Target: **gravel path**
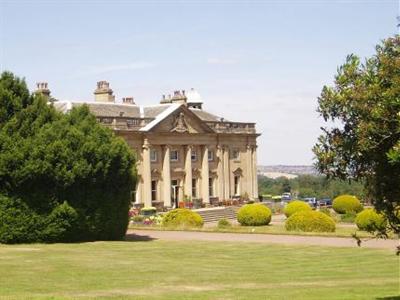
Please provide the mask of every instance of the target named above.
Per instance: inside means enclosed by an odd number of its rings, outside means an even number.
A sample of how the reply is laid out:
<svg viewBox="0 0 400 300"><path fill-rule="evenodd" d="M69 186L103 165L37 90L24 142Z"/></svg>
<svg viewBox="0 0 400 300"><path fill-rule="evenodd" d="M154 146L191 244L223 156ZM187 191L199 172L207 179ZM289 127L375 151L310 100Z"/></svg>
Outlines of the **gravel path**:
<svg viewBox="0 0 400 300"><path fill-rule="evenodd" d="M307 245L318 246L341 247L358 247L355 240L351 238L325 237L309 236L278 235L264 234L222 233L199 232L179 231L167 231L145 230L138 230L129 230L127 234L129 239L134 240L144 240L155 239L177 241L188 241L192 240L201 241L215 241L238 242L245 242L266 243L292 245ZM388 249L395 251L395 249L399 244L399 240L380 240L372 239L364 241L361 246L363 248Z"/></svg>

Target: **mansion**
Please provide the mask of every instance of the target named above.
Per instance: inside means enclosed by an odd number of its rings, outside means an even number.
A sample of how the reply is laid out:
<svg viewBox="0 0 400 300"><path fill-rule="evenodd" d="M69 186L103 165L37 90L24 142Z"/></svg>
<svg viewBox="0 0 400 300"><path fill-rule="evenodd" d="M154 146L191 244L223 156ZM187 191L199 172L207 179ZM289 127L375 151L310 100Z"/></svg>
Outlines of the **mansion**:
<svg viewBox="0 0 400 300"><path fill-rule="evenodd" d="M38 83L38 91L47 96L57 109L66 113L73 107L86 103L99 122L110 128L119 136L123 138L136 153L138 177L135 194L135 203L148 207L160 203L166 207L177 207L179 201L200 200L206 205L214 201L219 201L242 197L253 199L258 198L257 174L257 145L256 140L259 135L256 131L254 123L232 122L205 111L201 97L195 90L186 91L175 91L173 95L163 96L159 104L148 106L137 105L132 97L122 98L122 103L116 102L108 81L99 81L94 92L94 102L64 101L52 99L46 83Z"/></svg>

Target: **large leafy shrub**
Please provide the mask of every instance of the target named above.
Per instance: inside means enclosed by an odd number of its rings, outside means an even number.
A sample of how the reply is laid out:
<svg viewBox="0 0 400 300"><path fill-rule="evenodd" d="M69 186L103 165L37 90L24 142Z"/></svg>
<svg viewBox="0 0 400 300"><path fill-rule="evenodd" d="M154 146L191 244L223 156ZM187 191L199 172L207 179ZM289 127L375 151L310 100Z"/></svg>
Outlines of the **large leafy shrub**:
<svg viewBox="0 0 400 300"><path fill-rule="evenodd" d="M59 113L40 95L30 95L24 82L7 73L3 73L0 79L0 101L6 108L0 109L0 115L5 117L0 120L0 193L7 198L7 205L2 205L0 213L7 219L0 222L0 242L73 241L120 239L124 237L128 223L128 212L131 199L131 193L135 184L134 157L125 141L117 137L111 130L100 125L85 105L74 109L66 115ZM15 226L22 231L11 230L7 232L6 228ZM24 226L33 228L23 232ZM22 224L21 219L29 220Z"/></svg>
<svg viewBox="0 0 400 300"><path fill-rule="evenodd" d="M77 232L78 228L78 214L74 209L65 202L55 207L50 214L40 215L30 208L24 202L19 199L14 199L0 195L0 241L3 243L56 242L70 240L74 240L74 236Z"/></svg>
<svg viewBox="0 0 400 300"><path fill-rule="evenodd" d="M351 212L356 213L360 212L363 208L363 207L358 198L354 196L350 195L343 195L336 197L333 201L333 208L337 213L342 214L349 213Z"/></svg>
<svg viewBox="0 0 400 300"><path fill-rule="evenodd" d="M335 232L335 223L333 219L325 214L318 211L310 211L301 211L293 214L286 220L285 225L286 230L291 231L316 232Z"/></svg>
<svg viewBox="0 0 400 300"><path fill-rule="evenodd" d="M255 203L253 204L247 204L241 207L238 212L237 217L238 222L242 225L247 226L257 226L268 225L271 220L272 213L270 209L264 205L259 203Z"/></svg>
<svg viewBox="0 0 400 300"><path fill-rule="evenodd" d="M307 211L312 210L312 209L309 204L308 204L303 201L298 200L294 200L287 204L284 209L284 215L285 213L286 217L290 217L293 214L299 211Z"/></svg>
<svg viewBox="0 0 400 300"><path fill-rule="evenodd" d="M374 231L381 231L385 229L387 225L387 221L386 220L382 214L378 214L374 209L370 208L368 208L357 214L357 216L355 220L357 227L361 230L373 232Z"/></svg>
<svg viewBox="0 0 400 300"><path fill-rule="evenodd" d="M163 218L162 223L163 226L170 227L188 228L195 227L202 227L203 225L203 220L201 216L199 214L192 211L188 209L180 208L168 212Z"/></svg>

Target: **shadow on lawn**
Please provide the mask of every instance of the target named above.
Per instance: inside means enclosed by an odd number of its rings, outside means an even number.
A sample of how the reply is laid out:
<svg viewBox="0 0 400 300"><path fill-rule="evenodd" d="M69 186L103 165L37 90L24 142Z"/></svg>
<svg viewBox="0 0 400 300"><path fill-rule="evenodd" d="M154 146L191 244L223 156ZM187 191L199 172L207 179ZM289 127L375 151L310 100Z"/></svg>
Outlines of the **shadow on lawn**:
<svg viewBox="0 0 400 300"><path fill-rule="evenodd" d="M385 297L381 297L375 299L377 300L400 300L400 296L389 296Z"/></svg>
<svg viewBox="0 0 400 300"><path fill-rule="evenodd" d="M125 237L125 241L132 242L140 242L149 241L158 240L155 238L153 238L147 235L139 235L131 233L127 233Z"/></svg>

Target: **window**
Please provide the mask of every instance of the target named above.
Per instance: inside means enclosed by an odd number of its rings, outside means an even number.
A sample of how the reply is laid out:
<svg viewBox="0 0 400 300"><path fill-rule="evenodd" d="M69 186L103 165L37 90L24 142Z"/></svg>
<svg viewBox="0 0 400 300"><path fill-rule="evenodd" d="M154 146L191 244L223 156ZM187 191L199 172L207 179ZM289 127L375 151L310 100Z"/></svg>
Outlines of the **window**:
<svg viewBox="0 0 400 300"><path fill-rule="evenodd" d="M170 160L173 161L178 161L179 159L179 151L177 150L172 150L170 153Z"/></svg>
<svg viewBox="0 0 400 300"><path fill-rule="evenodd" d="M197 197L197 179L192 179L192 197L195 198Z"/></svg>
<svg viewBox="0 0 400 300"><path fill-rule="evenodd" d="M214 189L213 185L214 181L213 178L209 178L209 196L213 196L214 194Z"/></svg>
<svg viewBox="0 0 400 300"><path fill-rule="evenodd" d="M113 120L111 119L113 118L102 118L101 122L102 120L102 123L108 124L111 124Z"/></svg>
<svg viewBox="0 0 400 300"><path fill-rule="evenodd" d="M240 176L235 176L234 179L234 191L235 195L239 195L240 193L239 185L240 183Z"/></svg>
<svg viewBox="0 0 400 300"><path fill-rule="evenodd" d="M157 150L151 150L150 153L150 161L152 162L156 162L157 160Z"/></svg>
<svg viewBox="0 0 400 300"><path fill-rule="evenodd" d="M234 149L232 152L232 155L233 159L238 160L240 159L240 151L238 149Z"/></svg>
<svg viewBox="0 0 400 300"><path fill-rule="evenodd" d="M191 160L193 161L197 161L197 154L196 150L192 150L191 155Z"/></svg>
<svg viewBox="0 0 400 300"><path fill-rule="evenodd" d="M214 159L214 151L210 150L208 152L208 161L213 161Z"/></svg>
<svg viewBox="0 0 400 300"><path fill-rule="evenodd" d="M176 179L172 180L171 181L171 188L172 198L174 202L174 205L178 206L178 203L176 202L179 196L179 191L178 180L174 180Z"/></svg>
<svg viewBox="0 0 400 300"><path fill-rule="evenodd" d="M152 201L156 201L157 199L157 182L156 180L152 180L151 183L151 197Z"/></svg>

